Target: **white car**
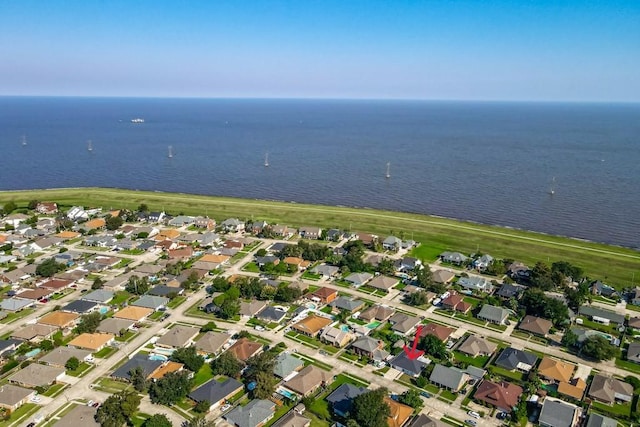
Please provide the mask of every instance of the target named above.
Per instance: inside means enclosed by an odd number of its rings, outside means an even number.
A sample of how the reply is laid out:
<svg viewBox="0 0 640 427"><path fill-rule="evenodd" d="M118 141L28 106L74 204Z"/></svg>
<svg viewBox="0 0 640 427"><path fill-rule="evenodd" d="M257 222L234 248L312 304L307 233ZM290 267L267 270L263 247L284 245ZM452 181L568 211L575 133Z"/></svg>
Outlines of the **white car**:
<svg viewBox="0 0 640 427"><path fill-rule="evenodd" d="M477 419L481 418L479 413L478 413L474 411L468 411L468 415L474 418L478 418Z"/></svg>
<svg viewBox="0 0 640 427"><path fill-rule="evenodd" d="M258 325L256 325L254 329L257 331L263 331L266 329L262 326Z"/></svg>
<svg viewBox="0 0 640 427"><path fill-rule="evenodd" d="M231 407L231 405L227 403L228 404L224 404L221 408L221 411L224 412L230 409Z"/></svg>
<svg viewBox="0 0 640 427"><path fill-rule="evenodd" d="M35 395L32 397L31 397L30 401L36 403L40 402L41 400L39 396Z"/></svg>
<svg viewBox="0 0 640 427"><path fill-rule="evenodd" d="M89 400L87 403L87 406L92 406L94 402L93 400Z"/></svg>

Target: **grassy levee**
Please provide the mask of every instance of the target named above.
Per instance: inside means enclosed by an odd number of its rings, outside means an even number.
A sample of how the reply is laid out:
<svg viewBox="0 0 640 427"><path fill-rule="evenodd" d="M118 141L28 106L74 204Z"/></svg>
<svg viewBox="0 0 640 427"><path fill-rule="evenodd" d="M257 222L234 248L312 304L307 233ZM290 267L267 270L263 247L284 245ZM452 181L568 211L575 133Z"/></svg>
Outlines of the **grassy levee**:
<svg viewBox="0 0 640 427"><path fill-rule="evenodd" d="M574 239L494 226L490 226L424 215L389 211L219 197L203 196L180 193L168 193L101 188L71 188L59 189L0 192L0 204L12 200L20 207L25 207L30 200L54 201L63 206L81 205L86 207L121 208L135 209L144 202L153 210L163 210L175 214L179 213L199 215L207 214L219 221L230 217L262 219L271 222L285 223L293 226L312 225L375 233L385 236L392 232L397 234L401 232L424 244L414 253L419 257L432 261L440 251L451 250L467 253L475 252L478 246L482 252L498 257L510 258L532 264L538 261L553 261L564 260L583 268L589 277L604 280L618 287L628 286L631 282L633 272L640 272L640 252L630 249Z"/></svg>

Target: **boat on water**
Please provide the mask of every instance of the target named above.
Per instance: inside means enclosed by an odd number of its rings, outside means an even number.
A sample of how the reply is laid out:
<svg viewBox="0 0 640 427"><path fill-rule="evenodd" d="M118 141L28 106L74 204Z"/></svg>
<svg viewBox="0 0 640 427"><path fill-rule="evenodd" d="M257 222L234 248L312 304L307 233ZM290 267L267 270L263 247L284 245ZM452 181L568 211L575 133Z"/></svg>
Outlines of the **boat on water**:
<svg viewBox="0 0 640 427"><path fill-rule="evenodd" d="M550 195L554 195L555 193L556 180L554 176L552 179L552 180L549 192Z"/></svg>
<svg viewBox="0 0 640 427"><path fill-rule="evenodd" d="M26 146L27 145L27 141L26 136L23 135L21 138L21 144L22 146Z"/></svg>
<svg viewBox="0 0 640 427"><path fill-rule="evenodd" d="M391 176L390 171L390 167L391 163L389 162L387 162L386 167L386 172L385 177L386 179L390 179Z"/></svg>
<svg viewBox="0 0 640 427"><path fill-rule="evenodd" d="M172 158L173 157L173 153L172 146L168 146L168 158Z"/></svg>
<svg viewBox="0 0 640 427"><path fill-rule="evenodd" d="M88 140L87 145L87 150L90 152L94 151L93 150L92 141L90 140Z"/></svg>
<svg viewBox="0 0 640 427"><path fill-rule="evenodd" d="M269 158L268 151L265 155L265 160L264 165L265 167L269 167Z"/></svg>
<svg viewBox="0 0 640 427"><path fill-rule="evenodd" d="M136 123L136 124L140 123L144 123L146 121L142 118L133 118L135 119L131 119L131 123Z"/></svg>

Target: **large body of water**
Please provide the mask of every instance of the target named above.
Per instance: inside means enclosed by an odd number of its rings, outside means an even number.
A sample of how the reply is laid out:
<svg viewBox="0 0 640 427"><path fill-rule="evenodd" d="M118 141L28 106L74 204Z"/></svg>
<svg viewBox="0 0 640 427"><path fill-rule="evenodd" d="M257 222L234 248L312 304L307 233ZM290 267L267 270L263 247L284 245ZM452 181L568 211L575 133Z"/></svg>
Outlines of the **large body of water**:
<svg viewBox="0 0 640 427"><path fill-rule="evenodd" d="M373 101L270 100L93 99L87 98L0 98L1 190L57 187L104 186L378 208L431 214L575 237L640 248L640 105L486 103ZM390 162L391 179L385 179L386 163ZM146 119L144 124L130 123L137 116ZM264 167L265 152L269 152L269 168ZM21 146L21 135L27 136L27 146ZM92 140L93 151L87 151L87 140ZM168 146L173 146L173 158L168 158ZM555 176L555 195L549 192Z"/></svg>

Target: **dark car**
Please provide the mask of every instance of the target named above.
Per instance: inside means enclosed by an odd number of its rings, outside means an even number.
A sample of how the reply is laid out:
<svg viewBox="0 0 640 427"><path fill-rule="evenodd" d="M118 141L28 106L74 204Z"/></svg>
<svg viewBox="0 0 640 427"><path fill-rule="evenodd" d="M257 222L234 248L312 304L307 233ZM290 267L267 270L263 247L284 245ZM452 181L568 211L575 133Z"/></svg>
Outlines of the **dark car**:
<svg viewBox="0 0 640 427"><path fill-rule="evenodd" d="M422 391L421 390L420 395L426 398L431 398L431 396L428 392L424 391Z"/></svg>

